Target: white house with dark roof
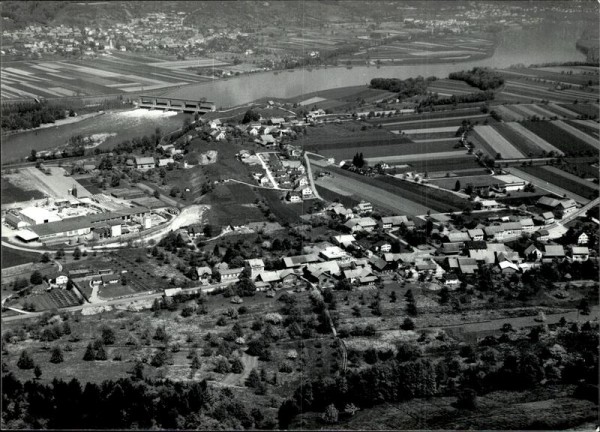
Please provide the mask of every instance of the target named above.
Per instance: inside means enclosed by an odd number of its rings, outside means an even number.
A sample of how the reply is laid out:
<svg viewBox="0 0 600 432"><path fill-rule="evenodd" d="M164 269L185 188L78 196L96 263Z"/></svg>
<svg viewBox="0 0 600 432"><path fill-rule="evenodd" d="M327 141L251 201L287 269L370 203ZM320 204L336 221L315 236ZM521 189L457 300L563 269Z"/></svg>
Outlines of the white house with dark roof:
<svg viewBox="0 0 600 432"><path fill-rule="evenodd" d="M141 171L145 171L154 168L156 164L154 158L152 157L135 157L134 160L135 164L135 168Z"/></svg>

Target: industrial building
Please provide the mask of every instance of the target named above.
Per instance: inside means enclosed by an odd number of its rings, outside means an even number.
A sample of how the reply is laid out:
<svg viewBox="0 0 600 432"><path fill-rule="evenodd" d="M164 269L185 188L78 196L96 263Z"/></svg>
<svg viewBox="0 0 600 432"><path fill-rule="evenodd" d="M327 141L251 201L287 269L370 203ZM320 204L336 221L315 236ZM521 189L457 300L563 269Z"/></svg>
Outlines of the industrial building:
<svg viewBox="0 0 600 432"><path fill-rule="evenodd" d="M135 207L116 211L76 217L58 221L32 226L23 233L18 234L18 237L25 241L30 241L34 240L29 233L33 233L39 241L46 241L54 239L84 236L91 234L92 230L98 230L102 237L108 237L107 229L110 230L110 236L113 237L121 235L121 224L130 221L134 218L138 218L142 219L140 222L146 229L152 226L145 216L149 213L147 209L140 207Z"/></svg>
<svg viewBox="0 0 600 432"><path fill-rule="evenodd" d="M200 100L192 100L168 98L164 98L153 96L140 96L138 103L138 108L156 109L160 109L172 111L179 111L187 113L197 113L204 114L212 111L216 111L216 106L213 102L209 102Z"/></svg>
<svg viewBox="0 0 600 432"><path fill-rule="evenodd" d="M60 217L54 213L40 207L30 207L26 207L19 212L22 221L29 223L31 225L37 225L44 224L61 221Z"/></svg>

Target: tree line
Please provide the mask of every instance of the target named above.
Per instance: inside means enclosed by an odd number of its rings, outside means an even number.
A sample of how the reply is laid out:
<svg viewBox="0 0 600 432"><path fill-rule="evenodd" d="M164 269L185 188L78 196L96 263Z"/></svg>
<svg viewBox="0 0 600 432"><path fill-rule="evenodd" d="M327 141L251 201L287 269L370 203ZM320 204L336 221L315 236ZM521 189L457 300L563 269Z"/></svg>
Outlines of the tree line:
<svg viewBox="0 0 600 432"><path fill-rule="evenodd" d="M502 75L487 68L476 67L469 71L463 71L450 73L448 77L451 80L457 80L466 82L468 84L481 90L493 90L501 87L504 83L504 79Z"/></svg>
<svg viewBox="0 0 600 432"><path fill-rule="evenodd" d="M134 376L115 380L106 380L100 384L88 383L84 385L75 378L68 382L56 379L49 384L43 384L36 380L30 380L22 383L10 372L2 376L2 400L3 404L2 421L3 428L14 429L195 429L203 430L230 429L272 429L275 425L275 420L266 416L259 408L250 408L239 400L230 389L209 388L206 381L185 383L165 381L142 380Z"/></svg>
<svg viewBox="0 0 600 432"><path fill-rule="evenodd" d="M500 337L488 336L475 347L466 344L460 348L458 356L450 353L441 359L422 358L419 345L398 344L396 355L379 355L373 359L374 365L350 371L344 375L308 380L299 385L294 394L281 405L278 413L279 427L285 429L290 426L298 414L311 411L324 412L332 405L340 412L350 405L367 408L386 403L395 403L416 398L427 398L437 396L457 396L456 407L474 409L477 404L477 396L498 390L521 391L534 388L543 381L559 384L578 384L574 396L598 403L597 379L598 375L598 327L588 322L579 327L577 323L567 324L563 317L555 332L550 333L541 326L532 328L526 337L513 338L511 324L506 324ZM552 352L557 343L566 350L564 354ZM541 424L539 429L554 429L549 425Z"/></svg>
<svg viewBox="0 0 600 432"><path fill-rule="evenodd" d="M43 124L49 123L53 123L57 120L66 118L65 108L57 105L50 105L45 102L40 103L26 102L13 104L3 104L1 111L1 127L2 131L10 131L36 128ZM69 115L74 115L74 111L70 110Z"/></svg>
<svg viewBox="0 0 600 432"><path fill-rule="evenodd" d="M426 94L428 85L438 79L434 76L426 78L419 76L415 78L410 78L403 80L396 78L375 78L371 80L370 85L371 88L385 90L392 92L397 93L399 98L406 98L414 96Z"/></svg>

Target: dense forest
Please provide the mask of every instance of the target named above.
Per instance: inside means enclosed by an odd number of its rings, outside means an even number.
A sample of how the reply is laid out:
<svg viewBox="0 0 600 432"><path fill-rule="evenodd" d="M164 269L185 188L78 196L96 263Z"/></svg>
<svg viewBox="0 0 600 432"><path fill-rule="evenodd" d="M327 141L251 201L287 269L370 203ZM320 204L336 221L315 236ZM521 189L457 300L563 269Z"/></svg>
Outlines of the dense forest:
<svg viewBox="0 0 600 432"><path fill-rule="evenodd" d="M312 411L323 412L326 418L328 411L347 413L356 407L360 409L386 403L395 403L416 398L427 398L437 396L457 396L456 407L473 410L477 405L477 396L498 390L521 391L532 389L541 384L577 385L572 396L598 403L598 325L587 322L580 327L575 323L568 324L563 318L554 332L541 325L532 329L526 337L515 337L513 329L508 324L500 337L487 336L477 346L463 345L454 356L450 351L444 358L436 360L422 357L418 345L398 344L396 356L393 352L364 352L365 361L373 366L348 372L345 376L331 377L304 382L296 390L293 396L282 404L279 411L279 427L288 428L299 413ZM535 429L553 429L574 426L560 423L560 419L540 419L534 423ZM348 352L350 362L355 353Z"/></svg>
<svg viewBox="0 0 600 432"><path fill-rule="evenodd" d="M399 98L406 98L414 96L426 94L428 85L438 79L435 77L424 78L420 76L416 78L410 78L403 80L395 78L373 78L370 83L371 88L385 90L392 92L397 93Z"/></svg>
<svg viewBox="0 0 600 432"><path fill-rule="evenodd" d="M99 385L92 383L82 384L75 378L68 382L54 379L48 386L35 381L19 382L11 372L2 376L2 429L136 429L191 429L210 430L271 429L276 426L276 420L267 416L259 409L247 406L238 400L229 388L218 389L209 387L206 381L189 383L178 383L167 380L158 382L142 379L144 363L135 363L133 377L114 381L108 380Z"/></svg>
<svg viewBox="0 0 600 432"><path fill-rule="evenodd" d="M493 90L501 87L504 83L504 79L502 75L489 69L485 68L476 67L469 71L463 71L450 73L448 77L449 79L463 81L472 86L480 89L481 90Z"/></svg>
<svg viewBox="0 0 600 432"><path fill-rule="evenodd" d="M1 111L1 128L3 132L8 131L31 129L47 123L53 123L57 120L66 118L65 108L57 105L51 105L47 103L24 102L16 104L3 104ZM68 114L74 115L73 111L69 110Z"/></svg>

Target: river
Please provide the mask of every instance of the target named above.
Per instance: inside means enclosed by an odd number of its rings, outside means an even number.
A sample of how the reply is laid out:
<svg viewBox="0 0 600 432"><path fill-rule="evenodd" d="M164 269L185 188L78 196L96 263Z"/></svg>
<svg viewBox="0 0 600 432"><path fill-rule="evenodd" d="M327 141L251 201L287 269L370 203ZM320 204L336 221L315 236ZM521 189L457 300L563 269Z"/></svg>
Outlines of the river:
<svg viewBox="0 0 600 432"><path fill-rule="evenodd" d="M374 66L320 68L320 69L260 73L183 87L166 92L170 97L204 97L216 103L219 108L244 104L263 97L288 98L332 88L361 85L366 85L372 78L379 77L407 78L419 75L445 77L450 72L481 66L503 68L519 63L526 64L585 60L585 56L576 50L575 44L581 32L581 27L570 23L555 23L545 22L536 27L507 30L498 35L498 44L493 56L483 60L445 64L437 63L416 65ZM182 125L185 114L159 116L155 114L130 116L122 112L111 112L102 116L69 125L18 134L2 138L2 161L26 157L33 148L40 150L62 146L72 135L117 134L103 143L103 148L136 136L151 135L158 126L165 133L176 129Z"/></svg>

